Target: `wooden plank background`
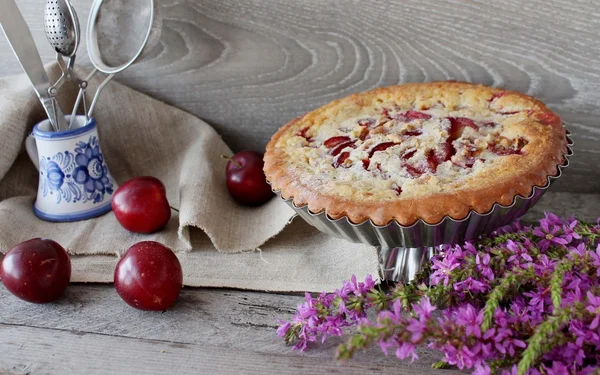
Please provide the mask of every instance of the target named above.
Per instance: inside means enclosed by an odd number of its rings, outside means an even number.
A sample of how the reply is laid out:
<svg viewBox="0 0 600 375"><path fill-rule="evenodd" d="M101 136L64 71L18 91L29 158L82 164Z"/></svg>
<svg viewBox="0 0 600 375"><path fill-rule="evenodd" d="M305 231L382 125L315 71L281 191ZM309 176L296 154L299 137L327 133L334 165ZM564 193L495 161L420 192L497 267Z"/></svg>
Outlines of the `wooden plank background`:
<svg viewBox="0 0 600 375"><path fill-rule="evenodd" d="M567 214L573 212L591 221L600 211L600 152L597 146L600 135L600 12L594 0L572 2L564 0L447 1L431 0L160 0L164 26L161 42L147 60L119 75L117 80L205 119L217 129L233 149L262 149L273 132L287 121L322 104L351 93L398 83L451 79L475 82L521 91L539 97L567 121L576 143L572 166L535 210L536 217L545 209ZM13 374L40 373L95 373L144 371L148 373L217 373L235 369L240 373L376 373L427 374L434 357L426 350L423 360L412 365L379 355L377 350L361 354L357 360L343 365L330 359L337 340L305 355L290 352L274 335L275 319L288 317L302 298L298 296L215 290L185 290L176 308L164 314L141 313L121 303L111 286L71 286L65 298L54 304L43 306L22 303L0 288L0 372ZM43 28L43 0L16 0L34 34L44 61L52 61L53 53L45 39ZM0 37L0 76L21 72L5 39ZM74 0L84 31L91 0ZM89 66L83 44L77 61Z"/></svg>
<svg viewBox="0 0 600 375"><path fill-rule="evenodd" d="M0 373L27 374L230 374L328 374L335 373L363 375L372 373L383 374L430 374L430 364L438 360L431 351L421 352L422 360L411 365L409 361L399 361L392 356L384 357L377 348L361 353L354 360L344 363L334 360L335 348L342 340L334 338L318 349L303 353L292 351L275 335L276 320L290 317L301 297L248 292L202 289L184 289L176 306L165 313L145 312L133 309L122 302L113 287L105 285L70 286L64 298L50 305L33 305L17 299L0 287L0 300L11 307L0 309Z"/></svg>
<svg viewBox="0 0 600 375"><path fill-rule="evenodd" d="M275 130L289 120L336 98L375 87L408 82L452 79L476 82L524 92L539 97L567 121L577 145L573 166L556 186L557 190L589 193L600 192L600 168L589 168L598 165L600 154L597 144L600 137L600 9L595 1L578 1L576 6L565 0L446 1L432 0L327 0L160 0L164 24L161 42L147 60L119 75L117 80L197 115L214 126L233 149L262 149ZM43 0L16 0L31 27L45 62L53 59L53 52L46 42L43 30ZM0 68L3 75L20 71L4 38L0 38ZM84 30L92 0L73 0ZM89 64L83 44L78 61L82 64Z"/></svg>

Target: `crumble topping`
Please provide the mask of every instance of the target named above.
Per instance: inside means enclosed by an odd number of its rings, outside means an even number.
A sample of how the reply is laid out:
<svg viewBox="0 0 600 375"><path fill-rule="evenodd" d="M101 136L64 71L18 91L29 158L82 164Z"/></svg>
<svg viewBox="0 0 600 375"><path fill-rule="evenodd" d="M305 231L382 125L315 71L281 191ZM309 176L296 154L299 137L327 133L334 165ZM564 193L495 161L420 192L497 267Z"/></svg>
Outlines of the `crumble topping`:
<svg viewBox="0 0 600 375"><path fill-rule="evenodd" d="M340 195L345 195L345 190L358 192L364 197L411 197L425 191L442 191L460 186L461 181L491 166L499 158L522 154L528 140L505 128L508 118L521 115L523 111L473 113L467 109L450 111L439 105L428 109L402 109L398 107L376 109L371 108L372 112L338 122L330 121L317 126L301 128L293 137L288 138L286 147L292 159L299 163L298 167L309 173L311 185L319 185L326 189L336 189ZM498 94L492 97L491 102L499 98Z"/></svg>

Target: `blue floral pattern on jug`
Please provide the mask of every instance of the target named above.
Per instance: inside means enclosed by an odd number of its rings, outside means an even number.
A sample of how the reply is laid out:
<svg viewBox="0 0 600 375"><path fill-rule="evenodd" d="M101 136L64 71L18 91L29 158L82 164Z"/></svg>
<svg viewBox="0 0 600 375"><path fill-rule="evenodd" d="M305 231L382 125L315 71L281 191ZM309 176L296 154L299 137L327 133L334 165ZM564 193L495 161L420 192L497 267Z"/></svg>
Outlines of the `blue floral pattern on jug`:
<svg viewBox="0 0 600 375"><path fill-rule="evenodd" d="M103 202L105 194L113 194L113 185L108 175L108 169L100 151L98 138L91 135L88 142L77 142L74 152L66 151L58 153L51 157L40 159L40 181L42 194L45 198L48 194L56 196L56 204L63 200L67 202L86 202L91 201L95 203Z"/></svg>

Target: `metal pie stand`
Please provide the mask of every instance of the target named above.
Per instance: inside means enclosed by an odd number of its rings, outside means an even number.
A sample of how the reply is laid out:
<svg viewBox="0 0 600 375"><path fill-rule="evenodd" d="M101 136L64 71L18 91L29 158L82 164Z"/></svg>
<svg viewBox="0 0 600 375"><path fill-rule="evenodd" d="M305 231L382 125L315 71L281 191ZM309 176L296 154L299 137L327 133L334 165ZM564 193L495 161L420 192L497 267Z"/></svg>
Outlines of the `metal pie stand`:
<svg viewBox="0 0 600 375"><path fill-rule="evenodd" d="M478 238L512 222L522 216L533 207L550 186L553 181L561 177L563 169L569 166L569 159L573 154L572 148L573 143L567 130L567 151L563 165L557 166L557 175L548 177L547 182L544 186L534 186L529 197L516 196L511 204L507 206L495 204L489 212L482 214L472 211L463 220L455 220L447 216L437 224L429 224L420 220L410 226L403 226L394 221L384 226L377 226L369 220L358 224L353 223L346 217L331 219L325 212L313 213L309 210L307 205L299 207L294 204L292 199L284 199L306 222L323 232L351 242L368 244L377 247L379 255L381 280L409 283L422 268L438 251L441 245L455 244ZM275 192L281 197L280 192Z"/></svg>

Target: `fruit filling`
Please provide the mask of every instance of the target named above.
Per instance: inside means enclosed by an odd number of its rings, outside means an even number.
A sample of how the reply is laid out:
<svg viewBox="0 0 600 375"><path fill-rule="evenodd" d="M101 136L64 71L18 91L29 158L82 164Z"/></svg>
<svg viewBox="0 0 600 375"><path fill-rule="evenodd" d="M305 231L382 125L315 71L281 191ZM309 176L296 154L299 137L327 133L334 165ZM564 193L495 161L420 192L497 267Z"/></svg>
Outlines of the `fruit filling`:
<svg viewBox="0 0 600 375"><path fill-rule="evenodd" d="M427 109L416 109L384 108L370 116L363 116L327 126L300 129L296 135L302 138L300 145L311 150L306 152L308 163L314 166L317 174L332 175L334 181L360 184L363 190L379 189L383 183L396 197L411 190L410 186L421 184L432 179L437 179L440 183L460 184L460 180L478 171L484 165L502 157L522 154L528 140L515 134L513 139L502 135L504 130L504 119L522 111L506 112L493 111L484 118L457 116L452 116L441 106L437 105ZM502 97L500 92L489 101L492 106L494 101ZM374 177L365 179L366 174Z"/></svg>

